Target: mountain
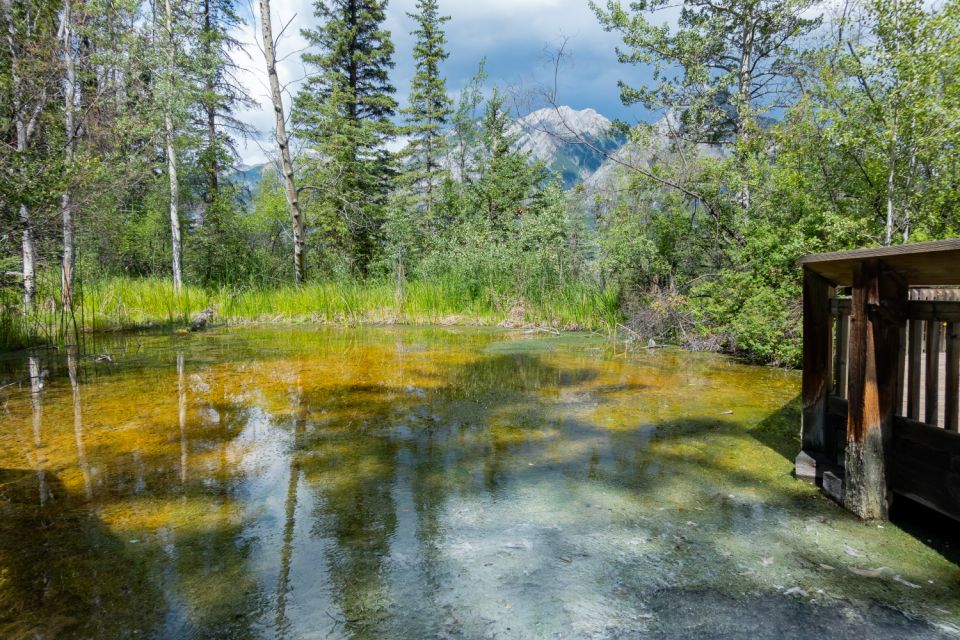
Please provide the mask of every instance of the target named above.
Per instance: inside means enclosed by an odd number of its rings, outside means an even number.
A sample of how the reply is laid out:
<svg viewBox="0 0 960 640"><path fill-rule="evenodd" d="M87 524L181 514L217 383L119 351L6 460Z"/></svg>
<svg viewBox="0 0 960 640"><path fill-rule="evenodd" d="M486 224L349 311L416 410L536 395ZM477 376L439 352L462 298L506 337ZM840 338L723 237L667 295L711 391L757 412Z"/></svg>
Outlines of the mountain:
<svg viewBox="0 0 960 640"><path fill-rule="evenodd" d="M241 164L228 174L227 179L232 182L248 189L251 195L256 193L263 176L264 171L270 164L269 162L252 165Z"/></svg>
<svg viewBox="0 0 960 640"><path fill-rule="evenodd" d="M611 121L593 109L576 110L566 105L553 108L546 108L535 111L514 121L511 132L518 136L517 146L519 150L542 162L562 179L567 189L588 181L604 164L610 156L627 142L624 136L613 133ZM268 163L254 165L241 165L228 175L228 180L248 188L250 194L255 193Z"/></svg>
<svg viewBox="0 0 960 640"><path fill-rule="evenodd" d="M590 178L605 162L608 156L621 147L627 140L621 135L613 133L611 121L593 109L575 110L567 106L537 110L515 121L515 132L519 136L518 143L519 150L529 153L534 159L542 161L553 171L563 179L566 188L570 188Z"/></svg>

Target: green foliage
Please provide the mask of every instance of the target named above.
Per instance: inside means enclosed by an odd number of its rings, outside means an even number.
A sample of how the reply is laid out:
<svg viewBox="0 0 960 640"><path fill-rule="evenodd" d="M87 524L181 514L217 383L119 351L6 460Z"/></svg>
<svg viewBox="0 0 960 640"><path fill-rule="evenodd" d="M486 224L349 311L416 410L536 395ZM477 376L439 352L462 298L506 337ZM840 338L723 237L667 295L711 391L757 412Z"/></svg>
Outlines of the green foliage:
<svg viewBox="0 0 960 640"><path fill-rule="evenodd" d="M628 11L619 1L611 0L603 8L595 2L589 3L605 30L622 32L625 47L617 50L619 62L633 65L644 64L653 66L653 79L649 85L638 87L620 81L621 98L625 105L640 103L650 109L670 109L678 112L688 136L711 142L731 141L755 127L756 112L776 104L771 98L780 88L777 81L788 67L795 43L818 26L821 19L807 17L817 0L743 0L718 4L709 0L684 1L675 30L654 16L672 3L667 0L646 0L631 3Z"/></svg>
<svg viewBox="0 0 960 640"><path fill-rule="evenodd" d="M591 4L604 29L621 34L620 62L653 68L652 83L620 82L622 100L665 114L658 124L615 127L631 140L617 182L585 203L581 191L566 192L545 167L518 150L516 129L502 90L486 91L484 63L452 103L441 71L448 47L438 0L418 0L413 20L415 73L399 127L391 75L394 54L383 0L316 0L317 28L304 32L312 48L303 57L310 73L293 107L296 136L306 147L296 162L313 281L287 288L292 269L288 206L276 170L269 169L252 195L226 178L235 158L231 136L245 131L233 112L248 99L233 80L232 35L240 24L234 0L172 1L175 18L168 32L164 13L136 0L75 5L77 135L68 158L60 3L11 3L0 14L6 42L0 49L0 111L8 124L0 150L0 270L7 272L0 288L0 347L62 338L71 310L58 308L62 195L70 193L77 227L77 316L84 329L102 330L149 324L179 325L211 306L224 321L425 322L537 323L608 330L624 320L635 333L701 348L723 348L758 362L799 365L800 297L798 258L804 253L960 235L960 0L933 5L916 0L859 0L823 25L814 0L685 1L675 24L668 26L657 16L666 0ZM165 115L174 128L187 285L179 295L165 280L171 258ZM16 279L24 230L36 237L38 288L34 313L23 313ZM386 147L401 131L411 142L397 158ZM25 145L23 114L34 114Z"/></svg>
<svg viewBox="0 0 960 640"><path fill-rule="evenodd" d="M447 42L442 25L450 19L439 14L438 0L418 0L416 14L407 14L417 22L417 29L412 33L416 38L413 53L415 64L415 73L411 83L409 105L401 111L407 123L406 131L410 140L403 155L406 164L403 181L418 197L417 207L422 213L422 226L433 228L434 207L445 171L443 161L448 148L444 132L452 111L445 80L440 72L440 64L450 56L444 48Z"/></svg>
<svg viewBox="0 0 960 640"><path fill-rule="evenodd" d="M321 226L338 232L338 243L350 257L354 273L365 275L376 251L387 197L395 171L393 158L384 146L397 134L392 119L397 107L388 72L394 67L391 34L383 28L386 0L317 0L314 14L321 23L317 30L304 30L303 34L318 51L303 54L303 60L313 71L295 100L293 116L298 135L308 143L314 154L303 158L305 182L313 188L304 203Z"/></svg>

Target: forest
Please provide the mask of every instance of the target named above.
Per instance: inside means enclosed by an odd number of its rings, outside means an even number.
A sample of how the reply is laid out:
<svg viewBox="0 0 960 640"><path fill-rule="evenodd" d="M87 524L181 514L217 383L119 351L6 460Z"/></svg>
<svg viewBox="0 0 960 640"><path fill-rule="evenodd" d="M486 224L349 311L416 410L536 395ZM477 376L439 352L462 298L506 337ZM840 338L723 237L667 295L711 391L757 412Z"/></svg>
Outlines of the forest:
<svg viewBox="0 0 960 640"><path fill-rule="evenodd" d="M0 0L0 124L0 350L70 340L86 332L153 326L184 327L201 311L222 322L463 323L609 332L643 345L649 341L734 353L756 362L796 367L800 359L800 256L814 252L956 237L960 227L960 0L930 3L917 0L686 0L679 10L665 0L590 3L597 22L622 42L617 49L620 99L657 116L648 122L611 122L608 135L623 141L615 150L605 149L570 123L557 95L546 88L536 98L559 125L542 134L604 158L604 181L574 185L521 144L515 90L489 81L482 59L467 86L449 87L442 70L452 48L442 1L420 0L406 20L416 45L398 53L387 28L387 0L315 0L314 13L291 24L272 24L270 0L254 6L226 0ZM242 180L237 142L257 133L236 114L254 99L237 79L234 51L243 47L268 74L276 126L265 134L271 158L252 184ZM290 29L301 29L311 46L300 54L309 75L293 96L276 77L277 53ZM413 56L416 71L408 96L399 96L392 77L397 55ZM245 19L261 37L254 49L231 35ZM564 43L557 42L556 72L563 75Z"/></svg>

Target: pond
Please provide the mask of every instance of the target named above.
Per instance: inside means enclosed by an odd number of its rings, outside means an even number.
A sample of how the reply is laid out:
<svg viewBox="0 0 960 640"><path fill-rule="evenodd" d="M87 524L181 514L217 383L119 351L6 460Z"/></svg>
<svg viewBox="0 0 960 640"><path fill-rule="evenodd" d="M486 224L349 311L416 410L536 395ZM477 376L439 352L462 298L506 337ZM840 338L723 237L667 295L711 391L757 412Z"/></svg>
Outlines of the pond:
<svg viewBox="0 0 960 640"><path fill-rule="evenodd" d="M90 340L80 355L55 350L7 355L0 368L0 638L669 638L958 637L960 621L960 568L893 524L861 523L790 475L798 444L798 373L746 366L724 357L667 349L628 353L603 337L467 328L345 328L300 326L234 328L180 336L145 335Z"/></svg>

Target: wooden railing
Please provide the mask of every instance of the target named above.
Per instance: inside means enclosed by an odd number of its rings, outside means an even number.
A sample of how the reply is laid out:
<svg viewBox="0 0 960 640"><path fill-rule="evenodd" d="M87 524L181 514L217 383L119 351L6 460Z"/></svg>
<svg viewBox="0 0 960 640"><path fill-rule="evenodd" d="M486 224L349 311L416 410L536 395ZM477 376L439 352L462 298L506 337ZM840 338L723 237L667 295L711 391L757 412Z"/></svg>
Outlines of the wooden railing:
<svg viewBox="0 0 960 640"><path fill-rule="evenodd" d="M896 397L896 415L954 432L960 432L960 289L910 289L907 324L901 330ZM834 320L834 347L832 373L831 396L837 399L847 399L851 299L847 297L833 297L830 302L830 310Z"/></svg>

